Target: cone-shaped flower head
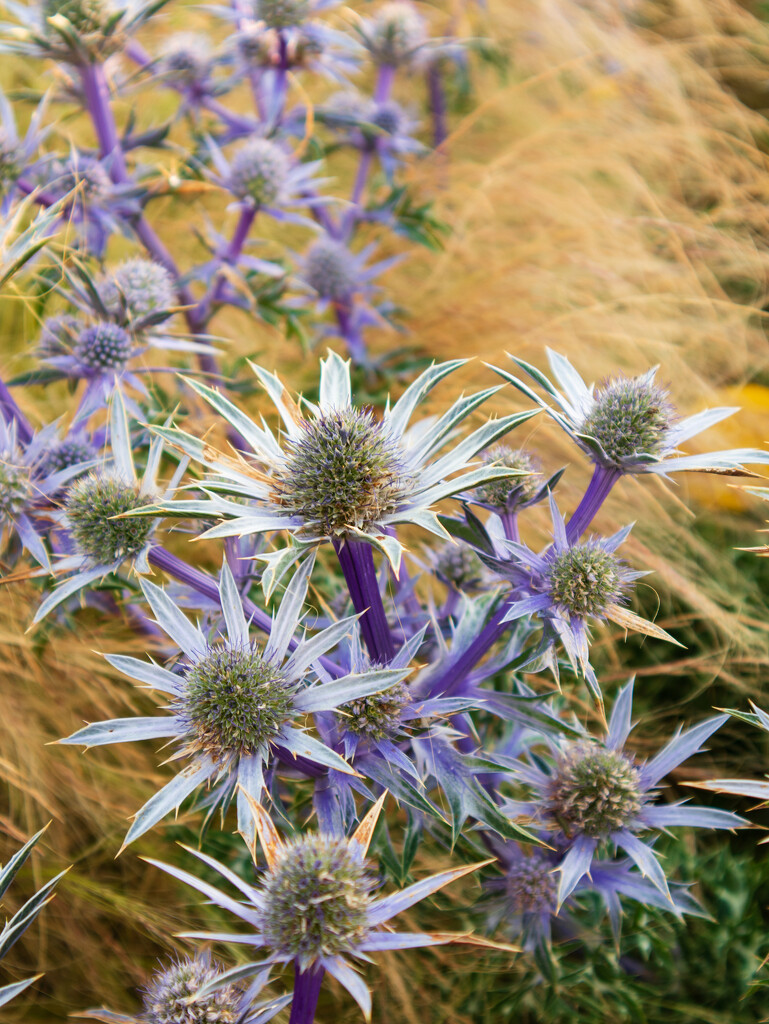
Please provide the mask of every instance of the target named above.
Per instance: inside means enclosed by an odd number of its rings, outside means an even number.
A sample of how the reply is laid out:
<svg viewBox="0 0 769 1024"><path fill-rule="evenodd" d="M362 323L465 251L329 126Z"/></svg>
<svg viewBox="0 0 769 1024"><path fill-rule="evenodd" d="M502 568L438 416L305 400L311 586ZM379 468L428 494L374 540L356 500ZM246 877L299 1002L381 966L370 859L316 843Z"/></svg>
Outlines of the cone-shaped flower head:
<svg viewBox="0 0 769 1024"><path fill-rule="evenodd" d="M640 784L638 770L627 756L617 751L579 742L568 745L558 758L547 797L547 812L569 836L580 834L596 838L605 838L614 832L631 824L641 809Z"/></svg>
<svg viewBox="0 0 769 1024"><path fill-rule="evenodd" d="M173 280L168 270L160 264L151 260L140 258L132 258L121 263L102 283L100 298L111 312L119 313L124 308L132 320L172 308L176 302Z"/></svg>
<svg viewBox="0 0 769 1024"><path fill-rule="evenodd" d="M96 450L90 442L76 438L67 438L55 443L41 453L40 458L34 463L34 476L45 477L82 464L90 462L96 458Z"/></svg>
<svg viewBox="0 0 769 1024"><path fill-rule="evenodd" d="M18 452L11 450L0 452L0 530L8 525L25 510L30 500L31 492L29 467L18 461Z"/></svg>
<svg viewBox="0 0 769 1024"><path fill-rule="evenodd" d="M153 528L152 520L137 518L115 518L137 507L150 504L155 499L153 495L143 494L138 483L129 482L117 475L92 472L69 487L63 505L69 530L77 550L90 565L105 565L138 554L144 547Z"/></svg>
<svg viewBox="0 0 769 1024"><path fill-rule="evenodd" d="M242 1018L243 1000L241 991L234 985L223 987L198 1000L190 1001L204 986L214 981L219 973L218 967L205 957L185 957L158 971L152 978L143 993L144 1021L148 1024L239 1024Z"/></svg>
<svg viewBox="0 0 769 1024"><path fill-rule="evenodd" d="M505 874L504 885L505 896L511 910L514 914L537 913L552 913L556 905L557 881L551 860L544 854L532 847L529 852L518 857Z"/></svg>
<svg viewBox="0 0 769 1024"><path fill-rule="evenodd" d="M467 591L477 588L484 578L491 579L491 575L487 570L474 550L466 544L447 542L436 551L433 557L435 571L439 578L459 591Z"/></svg>
<svg viewBox="0 0 769 1024"><path fill-rule="evenodd" d="M321 364L320 400L317 406L305 401L298 405L275 376L256 366L252 367L276 405L286 431L283 447L269 428L252 422L243 412L214 390L193 380L188 383L245 438L253 452L238 460L179 430L157 429L167 441L210 468L206 501L195 500L189 507L191 514L229 520L211 529L207 536L240 535L287 529L303 543L311 544L329 538L361 538L385 552L397 571L401 547L385 528L410 521L444 538L448 537L430 508L435 502L478 484L511 474L509 469L491 466L469 470L467 463L478 450L532 415L527 412L486 423L433 462L430 458L447 443L457 425L497 389L458 399L435 423L408 425L418 402L460 362L439 364L425 371L380 419L353 404L349 365L332 353ZM175 502L164 510L183 514L186 502ZM240 497L239 504L223 498L227 494Z"/></svg>
<svg viewBox="0 0 769 1024"><path fill-rule="evenodd" d="M589 624L592 619L612 621L624 627L676 643L674 639L659 627L623 607L633 582L646 574L632 569L614 553L630 533L630 526L607 538L592 538L583 542L569 543L564 521L551 493L550 506L553 523L553 544L539 555L521 543L500 539L495 541L498 552L507 552L507 557L480 556L489 567L513 582L514 587L505 621L512 621L534 613L542 617L545 625L543 643L552 645L559 638L573 669L583 674L599 704L602 699L596 676L589 662ZM550 665L557 671L555 660Z"/></svg>
<svg viewBox="0 0 769 1024"><path fill-rule="evenodd" d="M304 278L320 297L337 301L342 301L350 296L358 287L359 267L354 255L343 242L324 236L313 243L304 257Z"/></svg>
<svg viewBox="0 0 769 1024"><path fill-rule="evenodd" d="M677 735L649 762L639 762L623 749L631 728L633 685L632 680L619 693L613 707L605 742L583 740L553 746L553 761L549 767L541 757L511 770L536 793L529 801L507 800L503 809L511 816L522 815L554 833L554 842L568 851L557 868L561 875L557 901L561 904L590 870L593 857L601 844L608 843L623 850L661 894L670 899L667 880L651 846L638 838L639 833L680 825L732 829L746 822L734 813L703 807L693 807L684 803L657 804L657 788L664 777L690 756L700 751L703 744L728 718L725 714L707 720Z"/></svg>
<svg viewBox="0 0 769 1024"><path fill-rule="evenodd" d="M290 162L288 155L280 145L268 139L254 138L242 144L231 159L228 185L231 191L241 199L248 199L257 206L271 206L277 202L282 194L289 176Z"/></svg>
<svg viewBox="0 0 769 1024"><path fill-rule="evenodd" d="M403 682L383 693L364 697L341 706L340 711L344 716L344 726L349 732L362 738L368 738L377 741L392 737L398 730L401 724L403 712L410 700L409 689Z"/></svg>
<svg viewBox="0 0 769 1024"><path fill-rule="evenodd" d="M198 83L205 79L210 72L213 60L211 44L208 37L201 33L183 31L171 35L163 41L162 51L158 61L158 69L169 78L182 84Z"/></svg>
<svg viewBox="0 0 769 1024"><path fill-rule="evenodd" d="M497 372L547 411L554 420L587 454L597 466L613 474L632 473L655 473L660 475L687 470L716 473L739 473L744 464L769 464L769 452L755 449L737 449L690 456L679 456L677 446L738 411L734 408L716 408L682 419L678 417L666 390L655 383L656 367L641 376L613 378L598 387L588 386L565 357L548 349L551 371L561 391L541 371L520 359L513 360L542 387L558 408L553 408L525 383L507 371L495 368Z"/></svg>
<svg viewBox="0 0 769 1024"><path fill-rule="evenodd" d="M368 914L376 879L368 870L358 845L346 838L320 833L308 833L286 844L277 855L275 864L263 879L262 897L264 905L262 927L265 943L277 953L305 965L326 957L353 953L369 931Z"/></svg>
<svg viewBox="0 0 769 1024"><path fill-rule="evenodd" d="M268 865L257 887L243 881L213 859L195 850L188 850L237 888L246 901L237 901L183 870L154 861L149 862L204 893L211 901L229 910L256 931L241 938L252 947L264 947L268 958L249 966L256 975L266 964L294 962L301 971L315 965L323 968L345 986L369 1019L372 1005L367 986L348 963L346 956L368 957L375 950L405 948L438 944L462 937L391 932L381 928L389 919L481 865L471 865L437 874L384 898L375 898L377 879L366 860L366 852L385 798L384 795L364 818L352 837L312 831L287 842L281 839L263 807L249 801ZM230 975L244 977L243 967L224 973L208 990L227 984ZM214 939L220 936L196 933L184 937ZM251 852L256 857L255 843Z"/></svg>
<svg viewBox="0 0 769 1024"><path fill-rule="evenodd" d="M157 486L157 475L162 455L162 441L157 437L150 443L145 470L141 478L137 476L128 418L120 389L114 389L109 427L110 459L68 487L61 500L58 524L67 534L70 553L60 557L55 566L55 573L71 573L42 601L34 620L39 621L68 596L112 572L116 572L128 558L135 573L149 572L148 551L158 519L126 516L128 512L155 504L162 493ZM172 494L187 465L184 459L169 484L167 493ZM79 475L76 467L63 471L70 479Z"/></svg>
<svg viewBox="0 0 769 1024"><path fill-rule="evenodd" d="M134 345L132 337L123 327L113 323L103 322L86 328L81 332L73 354L83 367L94 371L115 370L123 370L133 353Z"/></svg>
<svg viewBox="0 0 769 1024"><path fill-rule="evenodd" d="M516 478L501 479L476 489L475 497L478 502L492 509L506 510L512 507L520 508L537 500L543 489L544 479L533 458L525 451L501 443L493 446L481 455L485 464L495 463L515 471L519 474Z"/></svg>
<svg viewBox="0 0 769 1024"><path fill-rule="evenodd" d="M169 695L168 716L117 720L85 727L62 742L87 746L160 737L173 738L185 763L177 775L138 812L125 840L127 844L151 828L198 787L206 783L214 788L206 801L212 806L229 799L238 785L238 826L250 843L253 839L253 818L248 808L248 798L261 799L265 772L279 749L346 774L354 772L341 756L293 723L319 711L337 711L343 705L398 686L411 670L407 667L347 674L326 683L313 684L313 665L351 629L355 619L341 620L305 641L296 637L315 553L299 567L286 589L265 646L254 644L232 574L224 562L219 589L226 629L220 643L210 643L160 588L142 579L142 589L158 623L184 652L176 673L134 658L108 656L108 661L127 676Z"/></svg>

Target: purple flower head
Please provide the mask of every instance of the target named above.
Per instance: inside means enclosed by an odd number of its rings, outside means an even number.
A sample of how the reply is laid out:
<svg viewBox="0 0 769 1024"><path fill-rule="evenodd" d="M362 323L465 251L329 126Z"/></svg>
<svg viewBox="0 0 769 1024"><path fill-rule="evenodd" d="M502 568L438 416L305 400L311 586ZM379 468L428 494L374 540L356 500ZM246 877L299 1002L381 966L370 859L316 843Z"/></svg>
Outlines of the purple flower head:
<svg viewBox="0 0 769 1024"><path fill-rule="evenodd" d="M685 913L702 915L702 910L684 885L669 885L670 898L662 894L650 880L639 875L632 861L626 858L615 860L593 860L589 875L583 876L560 907L558 900L558 875L565 851L561 848L547 850L511 842L503 845L497 843L499 860L505 871L503 877L490 880L485 886L492 897L489 903L489 923L492 928L500 927L508 938L521 941L525 950L532 951L550 945L553 931L561 924L565 934L572 935L579 932L579 921L574 915L580 894L595 893L608 911L615 936L619 937L622 913L621 896L674 913L679 918ZM544 833L542 837L552 842L553 836Z"/></svg>
<svg viewBox="0 0 769 1024"><path fill-rule="evenodd" d="M195 850L188 850L239 890L239 901L178 868L151 860L152 864L199 891L230 912L251 929L241 934L188 933L185 937L238 942L266 951L266 958L249 966L255 975L267 966L293 963L298 971L314 970L327 971L347 989L369 1019L372 999L363 979L352 969L348 957L367 959L372 952L461 941L461 936L397 933L381 927L396 915L452 882L483 865L470 865L433 875L391 895L377 898L374 893L379 883L365 857L385 796L368 813L352 837L323 832L308 832L284 842L263 807L251 800L250 805L268 865L256 886L244 881L212 858ZM229 983L229 975L243 977L250 969L240 966L222 975L216 982L200 990L198 999ZM256 858L255 843L251 853Z"/></svg>
<svg viewBox="0 0 769 1024"><path fill-rule="evenodd" d="M555 484L560 477L560 473L546 480L537 461L524 449L515 449L503 443L498 443L482 454L481 458L485 464L497 464L518 472L518 476L500 480L475 490L468 500L497 514L513 514L541 501L554 489Z"/></svg>
<svg viewBox="0 0 769 1024"><path fill-rule="evenodd" d="M647 573L632 570L614 553L631 532L629 526L608 538L592 538L583 542L568 542L564 521L551 494L550 505L554 531L552 545L538 555L524 544L499 537L494 540L501 557L482 556L485 563L514 584L509 609L503 621L513 621L521 617L535 614L542 618L545 628L543 644L549 648L560 639L573 670L584 676L597 700L602 700L595 673L589 661L589 622L610 620L624 627L676 643L664 630L623 607L633 582Z"/></svg>
<svg viewBox="0 0 769 1024"><path fill-rule="evenodd" d="M198 32L183 31L174 33L163 40L162 47L154 65L156 73L169 83L178 86L186 91L200 95L212 90L211 76L215 67L215 57L209 36Z"/></svg>
<svg viewBox="0 0 769 1024"><path fill-rule="evenodd" d="M678 445L736 412L736 408L716 408L680 420L670 401L668 392L655 382L656 368L638 377L620 377L611 379L599 386L587 385L565 357L548 349L551 371L562 391L557 389L543 373L519 358L513 360L545 390L559 408L553 408L525 383L506 371L495 368L496 372L540 405L579 446L599 468L616 474L654 473L665 477L668 473L691 470L702 472L735 474L743 470L743 464L769 464L769 452L755 449L738 449L691 456L678 455Z"/></svg>
<svg viewBox="0 0 769 1024"><path fill-rule="evenodd" d="M313 685L315 678L326 678L315 664L349 629L355 619L342 620L305 641L295 639L314 559L309 557L296 572L284 594L265 647L253 642L232 574L224 562L219 589L225 628L221 642L211 641L160 588L142 579L143 592L160 626L180 648L183 656L177 673L133 658L107 656L110 663L129 677L170 696L169 715L119 720L87 726L62 742L89 746L164 737L173 739L179 749L175 759L185 760L177 775L136 814L125 840L127 845L156 824L202 784L213 788L206 802L210 805L228 804L237 786L238 826L248 841L253 841L253 821L246 798L261 799L266 769L272 765L277 752L302 757L323 768L349 774L352 770L342 757L294 722L317 712L327 712L401 684L410 668L369 669ZM139 524L150 520L127 519Z"/></svg>
<svg viewBox="0 0 769 1024"><path fill-rule="evenodd" d="M173 307L177 305L174 283L169 271L159 263L138 256L124 261L96 284L101 300L110 313L123 324L142 320L150 316L155 323L171 316Z"/></svg>
<svg viewBox="0 0 769 1024"><path fill-rule="evenodd" d="M703 743L728 719L726 715L717 716L676 735L650 762L641 762L623 749L631 728L633 680L617 694L604 743L597 740L551 741L551 760L547 763L538 757L527 764L510 765L514 776L535 792L530 801L507 800L503 807L512 816L522 816L555 834L555 844L568 849L559 866L558 906L562 904L585 875L590 873L595 853L604 846L622 849L661 894L670 899L668 883L650 842L638 838L641 833L681 826L734 829L746 823L744 819L730 812L678 803L658 804L658 787L663 778L689 757L701 751Z"/></svg>

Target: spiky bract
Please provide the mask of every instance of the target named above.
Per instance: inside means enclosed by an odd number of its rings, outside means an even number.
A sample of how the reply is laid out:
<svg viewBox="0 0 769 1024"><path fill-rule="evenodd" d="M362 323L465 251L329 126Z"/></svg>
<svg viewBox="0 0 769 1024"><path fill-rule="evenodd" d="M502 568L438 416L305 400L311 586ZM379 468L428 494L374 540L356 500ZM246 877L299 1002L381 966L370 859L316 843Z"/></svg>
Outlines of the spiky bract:
<svg viewBox="0 0 769 1024"><path fill-rule="evenodd" d="M641 810L642 798L638 771L629 758L622 753L593 744L575 743L568 747L558 760L546 800L548 813L568 835L581 834L598 840L631 824Z"/></svg>
<svg viewBox="0 0 769 1024"><path fill-rule="evenodd" d="M175 305L174 285L170 274L162 265L151 260L140 258L134 258L125 261L116 268L111 277L105 280L102 287L102 299L109 310L119 310L122 304L133 319L161 310L166 310Z"/></svg>
<svg viewBox="0 0 769 1024"><path fill-rule="evenodd" d="M374 880L368 873L358 847L345 838L321 833L310 833L296 839L281 851L278 862L266 875L262 895L264 905L262 927L266 944L281 955L296 958L303 967L322 957L352 952L367 933L367 916Z"/></svg>
<svg viewBox="0 0 769 1024"><path fill-rule="evenodd" d="M667 434L672 424L674 412L666 391L645 376L615 380L598 389L595 395L595 405L579 427L579 433L593 438L599 442L609 461L621 465L623 460L636 455L659 456L666 445Z"/></svg>
<svg viewBox="0 0 769 1024"><path fill-rule="evenodd" d="M310 529L317 528L324 536L345 534L351 526L362 530L395 511L406 487L402 471L400 448L388 432L386 425L376 421L370 411L350 407L328 412L317 419L305 422L301 435L288 441L289 452L283 478L275 483L276 499L288 515L301 515Z"/></svg>
<svg viewBox="0 0 769 1024"><path fill-rule="evenodd" d="M569 614L580 618L602 615L608 606L615 603L623 597L625 586L622 569L624 563L597 542L589 541L567 548L555 555L548 570L548 588L554 604L566 609Z"/></svg>
<svg viewBox="0 0 769 1024"><path fill-rule="evenodd" d="M90 473L72 485L64 500L64 509L72 537L79 552L95 565L109 565L118 560L137 553L144 547L153 528L153 519L139 517L113 518L135 508L152 503L155 497L140 493L138 485L128 483L116 476Z"/></svg>
<svg viewBox="0 0 769 1024"><path fill-rule="evenodd" d="M554 912L556 905L557 881L553 871L553 863L533 848L530 854L521 856L510 867L505 878L504 890L512 914Z"/></svg>
<svg viewBox="0 0 769 1024"><path fill-rule="evenodd" d="M219 972L216 967L208 958L182 958L154 975L143 993L144 1014L143 1019L149 1024L237 1024L241 1016L241 994L235 986L224 987L194 1002L188 1002L203 986L213 981Z"/></svg>
<svg viewBox="0 0 769 1024"><path fill-rule="evenodd" d="M304 262L304 275L309 285L323 298L339 301L346 299L356 288L357 278L355 258L348 248L342 243L329 238L322 238L315 241L306 254Z"/></svg>
<svg viewBox="0 0 769 1024"><path fill-rule="evenodd" d="M268 746L292 714L294 690L277 667L264 660L258 647L248 645L238 648L223 646L212 647L207 654L189 668L186 675L186 692L180 701L178 710L188 722L192 736L190 743L196 753L203 752L218 764L226 764L234 758L260 752L265 754Z"/></svg>
<svg viewBox="0 0 769 1024"><path fill-rule="evenodd" d="M394 685L384 692L367 696L344 704L339 710L346 715L342 720L345 729L363 738L370 738L377 741L391 737L397 731L403 710L409 700L409 689L403 682Z"/></svg>
<svg viewBox="0 0 769 1024"><path fill-rule="evenodd" d="M526 452L501 443L490 447L481 457L485 464L494 464L521 472L522 476L492 481L475 490L478 500L489 506L505 510L512 491L516 491L519 504L531 500L542 486L543 476L538 470L532 457Z"/></svg>
<svg viewBox="0 0 769 1024"><path fill-rule="evenodd" d="M122 370L131 356L134 344L130 334L117 324L104 322L85 328L79 336L74 354L82 364L93 370Z"/></svg>
<svg viewBox="0 0 769 1024"><path fill-rule="evenodd" d="M290 171L289 157L279 145L267 139L256 138L243 143L233 157L230 165L229 186L234 194L243 199L248 199L258 206L269 206L276 202L282 192Z"/></svg>
<svg viewBox="0 0 769 1024"><path fill-rule="evenodd" d="M10 136L4 129L0 127L0 195L4 195L15 182L24 169L25 162L23 145L16 139Z"/></svg>
<svg viewBox="0 0 769 1024"><path fill-rule="evenodd" d="M254 0L254 14L257 19L263 21L269 28L280 29L298 25L304 21L309 12L309 0Z"/></svg>

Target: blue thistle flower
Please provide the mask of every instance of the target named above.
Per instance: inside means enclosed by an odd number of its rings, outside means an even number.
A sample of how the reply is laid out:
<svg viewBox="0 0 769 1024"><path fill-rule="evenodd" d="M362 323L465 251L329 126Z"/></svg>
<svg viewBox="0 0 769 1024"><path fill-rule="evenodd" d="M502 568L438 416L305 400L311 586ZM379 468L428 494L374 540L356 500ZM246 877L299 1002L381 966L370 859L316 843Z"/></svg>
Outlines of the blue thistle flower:
<svg viewBox="0 0 769 1024"><path fill-rule="evenodd" d="M545 626L542 647L548 650L560 639L573 670L584 676L598 703L602 702L600 688L589 660L589 620L610 620L623 627L674 643L679 643L665 631L622 606L632 583L647 573L632 570L614 554L629 534L631 527L627 527L608 538L593 538L583 542L569 542L565 523L551 494L550 507L553 525L553 544L538 555L524 544L501 537L494 538L498 554L495 558L481 553L482 560L497 573L512 581L513 589L503 621L512 621L530 615L539 615ZM557 663L551 659L551 666L557 673Z"/></svg>
<svg viewBox="0 0 769 1024"><path fill-rule="evenodd" d="M658 804L658 787L663 778L689 757L701 751L703 743L726 721L728 715L719 715L678 734L649 762L640 762L623 750L631 728L633 680L618 693L610 718L605 742L582 740L551 745L553 760L549 763L538 757L527 764L510 762L512 774L534 791L532 800L505 800L502 808L512 816L521 816L556 834L556 844L567 850L559 866L558 906L562 904L586 874L591 873L595 853L605 845L623 850L640 870L666 899L671 900L667 879L650 843L640 839L638 834L682 825L731 830L746 824L746 820L731 812L679 803Z"/></svg>
<svg viewBox="0 0 769 1024"><path fill-rule="evenodd" d="M168 270L159 263L138 256L124 261L100 282L98 289L101 299L107 309L114 315L134 321L150 316L157 322L159 316L167 319L176 303L174 282Z"/></svg>
<svg viewBox="0 0 769 1024"><path fill-rule="evenodd" d="M769 452L752 449L738 449L691 456L677 455L679 445L736 412L736 408L716 408L679 420L666 391L655 382L656 368L638 377L612 379L597 388L586 384L565 357L547 349L551 370L562 391L558 390L542 372L520 359L513 360L542 387L559 408L555 409L542 399L526 384L505 370L494 368L498 373L543 408L580 447L599 468L619 474L654 473L662 476L681 471L732 473L743 471L743 464L769 464Z"/></svg>
<svg viewBox="0 0 769 1024"><path fill-rule="evenodd" d="M252 449L247 462L236 460L178 429L157 428L159 435L208 467L207 500L185 505L184 500L151 511L183 513L187 506L192 514L228 520L208 531L206 536L234 536L288 529L301 545L314 545L328 538L359 538L384 552L397 572L400 563L401 545L385 528L410 521L445 539L449 538L430 506L464 489L510 474L509 470L492 466L468 470L467 463L477 451L532 415L527 412L484 424L433 463L430 458L446 444L455 427L496 389L458 400L434 425L408 425L418 402L462 361L440 364L425 371L379 421L369 411L353 406L349 364L332 352L321 364L320 400L317 406L305 401L306 416L277 377L258 367L252 367L280 413L287 435L282 448L269 427L256 425L219 392L190 379L189 384L245 438ZM249 505L225 499L226 494L251 500ZM270 574L271 587L280 578Z"/></svg>
<svg viewBox="0 0 769 1024"><path fill-rule="evenodd" d="M134 341L128 331L116 324L108 323L100 323L85 328L79 335L74 352L75 357L85 371L123 370L134 353Z"/></svg>
<svg viewBox="0 0 769 1024"><path fill-rule="evenodd" d="M426 23L413 5L405 0L390 0L381 6L371 18L364 19L356 28L362 44L376 64L395 67L411 63L428 40Z"/></svg>
<svg viewBox="0 0 769 1024"><path fill-rule="evenodd" d="M386 897L375 898L376 878L365 861L369 843L385 798L384 795L365 817L352 837L323 833L306 833L284 843L266 812L256 801L249 801L268 866L257 887L243 881L211 857L189 848L189 852L222 875L246 900L237 901L185 871L148 858L148 862L206 895L210 900L228 910L253 930L242 934L187 933L184 937L241 943L268 951L265 960L225 972L217 981L199 991L198 999L229 982L229 976L241 978L274 965L294 963L298 980L303 972L327 971L347 989L369 1019L372 1001L367 986L347 961L350 956L368 960L371 952L463 941L463 936L400 933L385 930L382 926L397 914L489 861L442 872Z"/></svg>
<svg viewBox="0 0 769 1024"><path fill-rule="evenodd" d="M140 586L159 623L185 655L178 673L133 658L106 656L111 665L131 678L171 696L168 715L155 718L121 719L87 726L61 742L90 746L163 737L173 738L187 766L137 813L125 840L126 846L155 825L199 786L208 783L214 787L207 802L213 807L228 803L237 786L238 827L251 842L253 821L246 798L261 799L265 772L279 750L345 774L354 771L333 749L293 724L295 719L329 711L399 685L409 672L408 666L354 673L310 686L310 670L322 679L327 678L315 662L338 642L355 620L342 620L295 646L289 654L305 599L313 558L299 568L287 588L264 649L251 641L241 601L227 563L223 565L219 590L226 629L223 644L210 644L199 628L193 626L163 590L143 579Z"/></svg>

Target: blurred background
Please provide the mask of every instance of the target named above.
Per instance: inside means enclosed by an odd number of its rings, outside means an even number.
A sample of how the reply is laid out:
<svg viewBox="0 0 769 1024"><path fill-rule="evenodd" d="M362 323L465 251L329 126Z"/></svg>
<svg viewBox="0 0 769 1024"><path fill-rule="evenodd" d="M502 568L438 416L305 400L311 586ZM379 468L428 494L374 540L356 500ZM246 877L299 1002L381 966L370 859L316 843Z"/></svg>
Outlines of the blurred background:
<svg viewBox="0 0 769 1024"><path fill-rule="evenodd" d="M656 366L682 414L715 405L740 405L743 411L696 441L710 448L769 445L769 347L766 328L769 228L769 5L716 0L487 0L486 5L447 1L430 18L460 35L484 39L485 58L474 57L469 81L453 84L451 134L444 149L411 168L411 182L450 229L439 252L415 248L383 281L402 313L403 332L373 331L368 342L379 355L405 345L437 358L475 356L462 373L462 386L489 386L495 380L483 362L505 366L508 351L544 367L546 345L566 354L585 377L595 381ZM7 961L15 972L46 971L28 999L5 1009L3 1020L45 1024L92 1005L136 1010L136 989L180 929L212 919L190 894L141 863L137 854L169 856L169 839L195 836L181 819L114 860L128 817L148 797L159 771L152 743L83 755L47 744L89 720L130 714L143 704L97 652L140 653L148 648L127 624L84 609L72 630L52 625L27 633L37 599L33 583L0 587L0 832L0 860L50 818L54 822L16 889L19 901L62 866L73 865L54 902ZM711 917L680 924L649 911L629 911L621 954L596 926L594 943L564 948L558 984L544 986L527 959L465 950L382 957L382 971L372 974L376 1024L495 1024L500 1021L754 1022L769 1017L769 998L758 967L769 951L769 850L755 832L668 841L663 851L680 880L701 879L694 889ZM626 554L631 563L652 569L635 608L686 642L685 650L604 631L598 635L601 686L610 693L633 671L638 676L636 749L643 755L681 721L700 719L714 707L769 706L769 561L742 549L760 546L769 506L742 490L745 481L688 476L668 485L654 479L624 480L601 514L601 531L638 520ZM278 369L297 390L312 379L318 357L274 329L228 312L214 326L228 342L228 369L236 375L246 356ZM769 768L769 736L746 726L728 725L678 781L707 775L761 777ZM12 293L0 300L0 371L6 379L27 368L39 316L30 297ZM548 470L570 465L561 486L561 507L573 507L589 477L589 468L540 416L524 428ZM469 885L412 914L409 926L445 930L449 905L467 928L482 928L477 889ZM152 219L170 242L193 204L219 216L216 198L182 186L155 200ZM0 81L8 93L38 92L51 83L51 69L2 58ZM200 11L176 1L154 20L147 35L208 25ZM140 126L156 123L173 112L173 94L139 92L122 103L136 108ZM348 998L332 986L323 996L319 1019L343 1023L359 1018ZM87 127L61 106L60 135L88 142ZM509 387L490 403L498 411L524 407ZM41 397L33 390L20 400L33 418ZM67 395L52 388L45 399L66 411ZM532 541L547 524L534 514L528 524ZM418 92L402 82L399 98L413 102ZM419 867L431 868L427 846Z"/></svg>

